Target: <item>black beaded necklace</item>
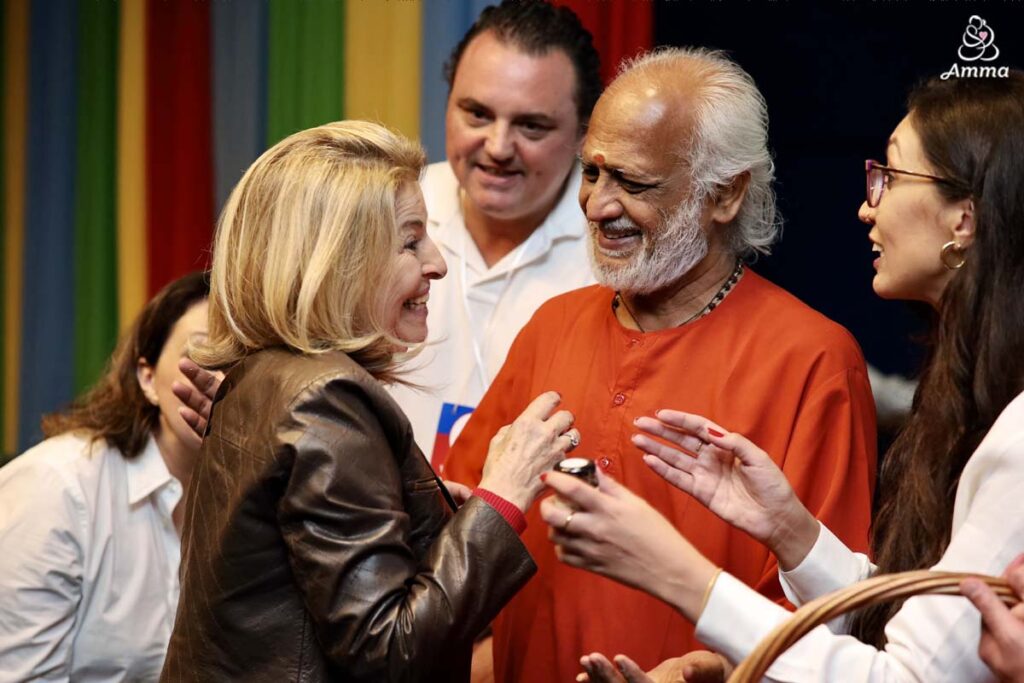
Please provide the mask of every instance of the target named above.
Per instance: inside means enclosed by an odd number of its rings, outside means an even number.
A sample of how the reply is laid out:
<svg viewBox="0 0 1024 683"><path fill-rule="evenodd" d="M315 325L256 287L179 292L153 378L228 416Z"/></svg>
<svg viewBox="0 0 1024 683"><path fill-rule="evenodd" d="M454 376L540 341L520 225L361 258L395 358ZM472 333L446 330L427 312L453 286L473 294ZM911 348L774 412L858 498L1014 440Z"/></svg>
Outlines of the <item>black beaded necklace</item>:
<svg viewBox="0 0 1024 683"><path fill-rule="evenodd" d="M700 310L685 320L672 327L680 327L707 315L717 307L741 278L744 271L744 263L738 259L736 266L730 275L709 302ZM642 333L646 332L634 314L626 303L620 292L616 291L612 303L613 312L621 305Z"/></svg>

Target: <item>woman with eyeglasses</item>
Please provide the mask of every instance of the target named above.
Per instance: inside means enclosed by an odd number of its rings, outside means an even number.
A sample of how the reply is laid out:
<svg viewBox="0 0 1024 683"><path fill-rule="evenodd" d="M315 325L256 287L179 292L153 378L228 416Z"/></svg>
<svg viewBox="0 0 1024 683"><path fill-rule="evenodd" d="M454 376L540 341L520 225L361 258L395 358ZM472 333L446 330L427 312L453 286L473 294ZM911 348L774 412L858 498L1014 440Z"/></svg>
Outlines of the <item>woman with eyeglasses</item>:
<svg viewBox="0 0 1024 683"><path fill-rule="evenodd" d="M1009 78L932 80L911 94L907 114L889 140L886 163L867 162L867 197L859 212L877 257L873 288L881 297L926 301L937 311L933 342L909 420L883 461L872 533L873 559L851 552L804 509L770 454L712 419L667 409L637 420L635 442L652 470L729 522L766 544L778 558L781 582L790 600L799 605L874 574L927 568L998 575L1024 547L1024 107L1024 75L1015 71ZM606 475L595 490L554 472L545 479L564 504L547 498L541 509L563 562L609 576L667 601L696 624L698 637L733 663L743 659L789 613L714 566L650 506ZM967 600L930 595L870 608L811 632L769 669L768 679L779 681L986 681L994 678L979 656L980 615ZM622 676L602 654L581 659L591 681L622 681ZM635 680L648 680L626 657L616 663ZM725 666L713 658L704 681L723 677Z"/></svg>

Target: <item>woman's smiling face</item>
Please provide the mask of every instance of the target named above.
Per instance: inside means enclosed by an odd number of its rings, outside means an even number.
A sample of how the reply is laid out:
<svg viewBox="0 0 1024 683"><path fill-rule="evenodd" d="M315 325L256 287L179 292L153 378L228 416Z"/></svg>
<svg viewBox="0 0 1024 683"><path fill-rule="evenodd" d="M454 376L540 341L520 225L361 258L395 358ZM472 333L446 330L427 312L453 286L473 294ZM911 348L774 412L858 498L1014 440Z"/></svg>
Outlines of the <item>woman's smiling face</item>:
<svg viewBox="0 0 1024 683"><path fill-rule="evenodd" d="M412 344L425 341L427 334L427 303L431 280L438 279L446 275L446 265L439 251L426 232L427 215L424 200L418 185L412 182L404 184L398 194L396 205L399 251L395 254L390 271L389 283L383 290L383 314L387 329L399 339Z"/></svg>

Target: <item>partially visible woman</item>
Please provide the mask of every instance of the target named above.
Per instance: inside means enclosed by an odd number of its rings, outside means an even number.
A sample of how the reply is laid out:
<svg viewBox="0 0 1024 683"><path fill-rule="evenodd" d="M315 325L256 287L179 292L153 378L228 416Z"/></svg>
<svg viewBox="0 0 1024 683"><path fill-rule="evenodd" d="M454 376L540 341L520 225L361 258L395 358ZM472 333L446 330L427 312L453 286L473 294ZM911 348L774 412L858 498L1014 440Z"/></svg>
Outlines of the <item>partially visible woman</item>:
<svg viewBox="0 0 1024 683"><path fill-rule="evenodd" d="M543 488L538 477L579 440L568 411L557 411L558 394L543 394L492 440L481 486L458 510L414 442L410 424L381 382L398 381L397 362L427 337L427 304L432 281L445 275L445 263L426 232L426 211L417 181L426 159L419 146L373 123L340 122L296 133L271 148L248 169L223 210L214 247L209 339L192 354L201 365L229 371L216 395L199 465L189 490L183 547L182 598L163 676L164 681L467 681L473 640L536 569L518 535L525 523L523 513Z"/></svg>
<svg viewBox="0 0 1024 683"><path fill-rule="evenodd" d="M67 411L44 417L42 430L48 438L0 470L0 677L5 681L35 680L96 682L156 680L163 663L178 600L179 532L183 515L182 492L188 484L200 442L178 414L179 403L170 387L180 375L177 365L192 338L206 334L208 282L204 273L194 273L169 284L149 303L121 339L105 373L96 386L75 401Z"/></svg>
<svg viewBox="0 0 1024 683"><path fill-rule="evenodd" d="M1015 71L1008 78L932 80L910 96L908 114L888 140L888 164L867 161L867 197L858 215L871 228L868 236L878 256L873 287L881 297L926 301L938 311L935 341L906 426L886 456L880 476L878 513L871 529L875 565L849 550L808 513L771 457L741 436L703 417L667 410L637 421L642 432L633 439L655 471L727 521L766 544L778 558L782 584L791 601L799 605L873 574L926 568L996 574L1024 547L1024 299L1024 76ZM547 502L541 508L565 561L617 578L670 602L697 625L697 636L734 662L744 658L787 612L718 570L639 498L605 476L601 491L587 490L552 474L548 485L581 508L565 530L566 512ZM924 596L867 609L832 628L858 636L835 635L824 627L815 630L777 661L767 674L774 681L988 681L993 677L978 655L980 621L968 601ZM608 680L591 666L591 679Z"/></svg>

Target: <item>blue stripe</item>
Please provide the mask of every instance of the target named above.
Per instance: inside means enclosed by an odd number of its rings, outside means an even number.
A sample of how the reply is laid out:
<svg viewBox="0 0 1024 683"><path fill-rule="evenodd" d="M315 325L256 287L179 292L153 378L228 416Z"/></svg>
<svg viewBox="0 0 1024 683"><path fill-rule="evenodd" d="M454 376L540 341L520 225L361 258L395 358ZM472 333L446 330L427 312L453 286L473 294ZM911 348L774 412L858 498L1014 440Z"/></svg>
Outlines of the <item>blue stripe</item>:
<svg viewBox="0 0 1024 683"><path fill-rule="evenodd" d="M74 321L73 300L74 189L76 137L76 68L78 12L76 0L34 0L30 8L28 125L22 350L20 378L19 450L23 450L40 438L39 420L42 414L62 407L72 398Z"/></svg>
<svg viewBox="0 0 1024 683"><path fill-rule="evenodd" d="M489 5L495 4L496 0L425 0L422 15L421 109L420 122L421 140L431 162L443 160L445 156L445 110L447 101L448 87L443 76L443 66L452 51L483 9Z"/></svg>
<svg viewBox="0 0 1024 683"><path fill-rule="evenodd" d="M216 208L218 215L232 189L246 169L264 149L266 138L268 31L268 0L249 0L230 2L216 2L212 6L213 108Z"/></svg>

